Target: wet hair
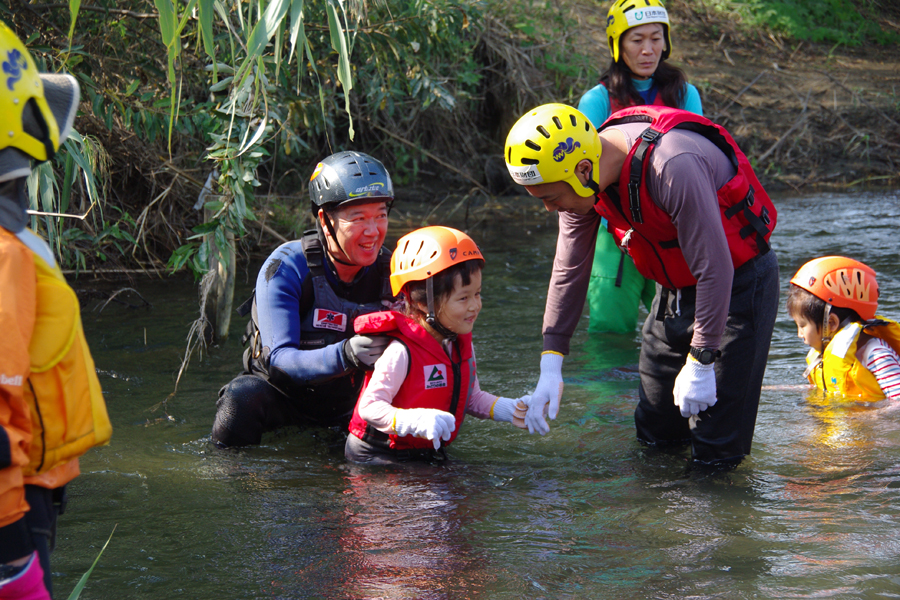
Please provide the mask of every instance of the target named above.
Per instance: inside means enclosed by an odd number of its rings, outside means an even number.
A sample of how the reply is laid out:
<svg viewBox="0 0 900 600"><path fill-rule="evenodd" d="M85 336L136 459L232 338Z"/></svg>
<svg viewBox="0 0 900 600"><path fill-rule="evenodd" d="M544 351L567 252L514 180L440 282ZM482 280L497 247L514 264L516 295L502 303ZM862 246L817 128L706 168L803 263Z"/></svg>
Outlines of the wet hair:
<svg viewBox="0 0 900 600"><path fill-rule="evenodd" d="M620 36L619 41L620 45L619 62L611 61L609 68L600 78L600 83L604 84L608 91L611 102L623 107L646 104L638 92L632 80L634 74L624 61L621 46L621 42L624 36ZM685 73L679 68L669 64L665 60L661 59L653 76L660 97L665 105L674 108L680 108L685 100L687 78Z"/></svg>
<svg viewBox="0 0 900 600"><path fill-rule="evenodd" d="M463 286L469 285L474 273L481 271L484 267L484 259L472 259L454 265L440 272L433 276L434 309L436 314L440 313L440 308L455 289L456 282L459 278ZM426 280L408 282L404 288L410 301L405 302L404 313L409 317L424 322L428 312L420 309L420 306L427 307Z"/></svg>
<svg viewBox="0 0 900 600"><path fill-rule="evenodd" d="M808 291L794 284L790 284L786 304L787 313L793 318L799 316L803 317L806 321L816 324L817 330L821 330L824 319L826 302ZM848 319L855 322L863 322L862 318L852 309L833 306L830 313L835 315L841 323Z"/></svg>

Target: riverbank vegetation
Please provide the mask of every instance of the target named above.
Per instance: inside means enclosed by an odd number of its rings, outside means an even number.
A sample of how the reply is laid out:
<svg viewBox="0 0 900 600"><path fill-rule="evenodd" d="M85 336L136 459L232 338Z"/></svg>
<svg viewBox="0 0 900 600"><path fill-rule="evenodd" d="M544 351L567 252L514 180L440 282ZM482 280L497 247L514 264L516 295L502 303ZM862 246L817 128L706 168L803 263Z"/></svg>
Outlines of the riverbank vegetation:
<svg viewBox="0 0 900 600"><path fill-rule="evenodd" d="M199 276L217 264L234 238L241 255L296 237L310 223L305 184L317 160L335 151L353 149L371 153L389 166L400 198L427 215L442 207L458 207L473 219L492 210L498 197L516 192L504 170L501 151L507 129L526 108L548 101L575 103L609 62L602 36L608 1L557 2L440 0L430 2L342 0L188 0L91 0L67 5L11 0L0 12L47 70L67 70L80 79L83 101L67 151L35 173L30 183L35 211L79 216L35 215L32 225L51 240L65 269L120 272L189 269ZM707 115L731 129L766 181L793 187L898 182L898 167L891 157L900 138L896 45L900 37L900 9L887 0L805 2L798 0L671 0L667 4L676 28L673 58L701 90ZM881 78L875 91L854 79L854 60L871 65L869 81ZM790 79L807 67L822 81L810 86Z"/></svg>

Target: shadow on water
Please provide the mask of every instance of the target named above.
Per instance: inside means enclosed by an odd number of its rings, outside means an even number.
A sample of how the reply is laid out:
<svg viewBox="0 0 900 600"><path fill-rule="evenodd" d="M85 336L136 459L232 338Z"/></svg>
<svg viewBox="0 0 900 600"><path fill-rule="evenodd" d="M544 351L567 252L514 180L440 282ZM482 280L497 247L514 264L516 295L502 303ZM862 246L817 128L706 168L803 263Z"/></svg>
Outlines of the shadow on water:
<svg viewBox="0 0 900 600"><path fill-rule="evenodd" d="M83 475L71 485L71 503L61 522L54 563L57 591L66 593L88 567L115 524L119 527L81 598L616 598L867 598L897 595L900 577L900 411L886 403L842 404L826 400L801 385L805 350L782 306L774 335L752 455L735 471L712 474L690 470L687 450L650 451L634 440L633 412L637 401L639 334L591 336L580 326L565 366L566 386L561 413L547 436L532 436L506 425L467 418L447 466L368 470L344 463L341 432L329 430L281 431L254 449L219 451L208 445L217 389L235 375L240 355L239 335L192 363L165 415L150 410L172 391L188 326L197 313L192 283L152 281L138 289L154 306L139 312L110 306L99 314L86 309L84 320L115 428L112 444L90 452L82 461ZM514 398L531 390L537 382L542 312L555 241L555 227L505 223L472 231L485 251L484 309L474 332L482 388ZM772 240L781 262L782 290L798 266L815 255L844 252L872 265L879 273L882 314L900 318L900 248L895 241L900 205L897 191L781 198L778 230Z"/></svg>

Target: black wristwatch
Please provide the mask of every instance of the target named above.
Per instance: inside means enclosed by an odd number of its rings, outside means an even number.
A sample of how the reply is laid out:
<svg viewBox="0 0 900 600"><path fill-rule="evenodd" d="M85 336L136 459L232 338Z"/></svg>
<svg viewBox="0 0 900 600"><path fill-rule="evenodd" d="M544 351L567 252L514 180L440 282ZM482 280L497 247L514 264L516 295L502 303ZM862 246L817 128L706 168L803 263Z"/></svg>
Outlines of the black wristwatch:
<svg viewBox="0 0 900 600"><path fill-rule="evenodd" d="M714 363L717 357L721 355L721 351L707 348L696 348L692 346L690 349L690 355L694 357L701 365L708 365Z"/></svg>

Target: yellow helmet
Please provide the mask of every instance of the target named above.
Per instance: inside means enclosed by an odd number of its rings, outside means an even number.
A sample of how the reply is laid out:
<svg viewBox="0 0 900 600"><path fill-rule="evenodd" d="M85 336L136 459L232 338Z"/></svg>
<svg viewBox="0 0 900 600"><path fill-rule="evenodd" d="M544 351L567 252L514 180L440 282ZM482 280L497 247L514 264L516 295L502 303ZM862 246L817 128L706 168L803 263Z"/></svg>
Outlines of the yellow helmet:
<svg viewBox="0 0 900 600"><path fill-rule="evenodd" d="M650 23L659 23L663 25L666 47L661 56L663 60L668 59L672 47L668 15L662 0L616 0L608 11L606 33L610 52L614 61L619 62L619 38L628 30L634 27Z"/></svg>
<svg viewBox="0 0 900 600"><path fill-rule="evenodd" d="M41 74L27 49L9 27L0 22L0 112L3 116L3 122L0 126L0 152L8 148L15 148L31 158L40 161L50 160L67 136L75 116L79 94L77 81L68 74ZM5 173L0 173L1 179Z"/></svg>
<svg viewBox="0 0 900 600"><path fill-rule="evenodd" d="M599 174L597 162L601 154L601 144L596 130L587 117L576 109L564 104L554 103L540 106L528 112L517 121L510 131L505 142L504 157L509 172L513 180L520 185L532 185L565 181L582 197L595 196L599 188ZM575 175L575 166L583 159L591 160L593 167L590 175L595 185L591 187L583 185Z"/></svg>

